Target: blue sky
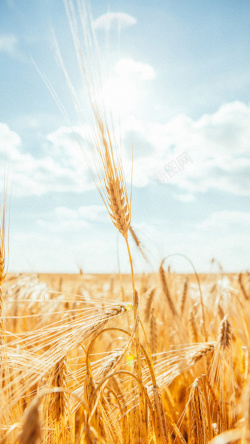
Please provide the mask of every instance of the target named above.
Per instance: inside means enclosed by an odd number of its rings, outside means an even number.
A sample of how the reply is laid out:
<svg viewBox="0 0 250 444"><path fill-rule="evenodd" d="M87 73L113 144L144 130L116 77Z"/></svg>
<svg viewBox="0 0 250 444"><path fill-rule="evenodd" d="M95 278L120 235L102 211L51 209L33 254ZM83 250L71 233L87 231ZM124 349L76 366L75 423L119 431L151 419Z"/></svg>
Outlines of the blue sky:
<svg viewBox="0 0 250 444"><path fill-rule="evenodd" d="M161 259L168 254L183 253L193 261L198 271L212 271L211 259L216 258L227 271L237 271L249 268L250 222L250 154L249 150L250 130L250 3L246 1L123 1L96 1L91 2L95 30L99 42L103 69L103 96L115 116L119 115L125 174L129 182L131 163L131 146L133 140L134 156L132 223L148 250L152 265L148 268L133 248L136 271L156 269ZM83 133L90 122L83 88L78 73L66 14L61 0L3 0L0 5L0 166L1 178L4 167L8 169L9 187L11 196L9 266L10 271L30 271L75 272L81 267L87 272L117 272L117 235L91 179L83 156L54 100L34 65L33 59L42 74L48 78L76 128ZM83 96L84 118L79 119L61 69L55 56L52 34L53 27L62 55L79 97ZM119 239L122 272L128 271L129 265L123 250L123 239ZM190 271L183 260L175 258L170 261L176 271ZM186 155L187 163L180 168L178 160Z"/></svg>

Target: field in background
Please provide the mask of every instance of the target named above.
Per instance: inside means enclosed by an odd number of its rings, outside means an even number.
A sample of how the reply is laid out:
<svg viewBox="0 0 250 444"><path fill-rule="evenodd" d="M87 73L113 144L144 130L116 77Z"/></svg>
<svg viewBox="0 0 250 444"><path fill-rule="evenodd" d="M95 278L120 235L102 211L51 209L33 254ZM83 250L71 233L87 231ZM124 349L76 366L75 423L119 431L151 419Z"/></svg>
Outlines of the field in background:
<svg viewBox="0 0 250 444"><path fill-rule="evenodd" d="M41 281L45 282L49 290L60 291L67 291L78 294L78 291L85 286L98 285L101 289L103 285L105 290L106 290L114 285L114 289L118 292L121 291L121 281L118 274L92 274L80 272L78 273L32 273L34 274L24 273L20 274L20 276L36 276ZM225 285L226 285L227 280L238 288L238 280L239 274L235 273L200 273L199 276L200 282L205 285L208 285L212 283L223 284L223 278L226 278ZM135 274L135 282L138 290L144 290L144 286L148 287L150 284L154 285L158 279L158 273L145 274L144 272L139 274ZM194 274L190 274L170 272L170 276L172 281L180 282L188 277L189 283L196 284L196 278ZM122 285L127 291L131 291L131 274L122 274ZM6 278L6 282L11 280L17 277L17 274L9 273Z"/></svg>
<svg viewBox="0 0 250 444"><path fill-rule="evenodd" d="M140 405L136 380L137 363L135 345L131 343L124 356L124 348L128 342L126 331L131 334L134 322L130 303L132 299L130 275L56 274L8 275L4 284L5 345L2 349L3 364L1 402L7 407L1 413L1 442L12 443L126 443L208 443L219 434L222 444L225 431L230 429L239 442L248 443L250 403L249 366L248 360L250 343L250 285L249 274L199 274L200 288L195 275L176 274L168 270L163 274L135 275L135 283L140 295L140 340L144 351L141 357L144 400L145 436L139 436L144 432L137 427ZM99 399L96 391L101 381L105 381ZM94 340L89 351L89 344L102 328L107 329ZM205 326L204 330L202 309L205 316ZM159 433L166 434L164 439ZM156 412L161 407L161 414ZM203 307L201 303L201 288Z"/></svg>

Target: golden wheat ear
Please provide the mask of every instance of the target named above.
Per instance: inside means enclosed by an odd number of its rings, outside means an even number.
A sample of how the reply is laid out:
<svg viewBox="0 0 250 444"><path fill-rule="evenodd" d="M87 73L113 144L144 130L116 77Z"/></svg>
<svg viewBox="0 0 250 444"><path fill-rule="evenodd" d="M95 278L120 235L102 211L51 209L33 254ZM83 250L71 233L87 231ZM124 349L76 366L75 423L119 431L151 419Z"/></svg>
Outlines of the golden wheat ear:
<svg viewBox="0 0 250 444"><path fill-rule="evenodd" d="M173 316L177 316L177 311L174 303L173 302L168 285L164 270L163 266L164 262L165 259L163 259L160 265L159 271L159 275L162 288L162 290L165 296Z"/></svg>
<svg viewBox="0 0 250 444"><path fill-rule="evenodd" d="M75 53L76 63L79 69L79 76L83 85L87 90L87 96L84 102L80 99L79 95L74 87L66 68L57 41L55 41L56 53L63 72L77 112L82 122L87 120L82 118L88 104L89 108L89 114L88 119L91 123L87 140L87 144L83 143L78 130L71 124L72 131L84 155L86 162L99 193L107 209L112 222L126 240L131 222L131 193L128 197L121 154L121 136L117 134L114 123L114 117L104 102L102 94L103 74L103 68L100 63L99 49L89 7L85 2L77 1L75 6L73 0L64 0L65 7L70 27ZM64 115L66 114L55 92L46 79L44 80ZM70 124L70 119L66 116L67 123Z"/></svg>
<svg viewBox="0 0 250 444"><path fill-rule="evenodd" d="M108 196L108 210L110 217L112 221L115 226L125 239L127 239L131 221L131 214L125 185L119 177L115 179L114 171L110 175L109 172L106 178L107 183L106 188Z"/></svg>
<svg viewBox="0 0 250 444"><path fill-rule="evenodd" d="M229 315L226 315L220 325L218 338L213 357L209 374L209 382L214 392L218 399L218 403L220 408L220 414L218 414L216 420L218 427L220 433L232 427L236 424L237 417L236 404L236 385L234 367L233 340L232 326L229 320Z"/></svg>
<svg viewBox="0 0 250 444"><path fill-rule="evenodd" d="M192 442L199 444L204 444L208 442L208 428L207 419L208 415L206 409L206 405L205 398L203 390L203 385L201 382L201 378L196 378L192 385L191 389L189 402L190 414L190 426L191 426L190 430L192 438Z"/></svg>

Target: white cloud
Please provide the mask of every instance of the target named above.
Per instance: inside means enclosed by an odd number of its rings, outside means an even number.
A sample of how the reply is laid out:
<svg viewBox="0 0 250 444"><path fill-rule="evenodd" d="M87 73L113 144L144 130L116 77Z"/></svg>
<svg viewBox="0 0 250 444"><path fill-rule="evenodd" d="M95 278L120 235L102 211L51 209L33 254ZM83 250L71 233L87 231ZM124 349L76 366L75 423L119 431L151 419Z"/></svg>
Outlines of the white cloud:
<svg viewBox="0 0 250 444"><path fill-rule="evenodd" d="M105 206L103 205L89 205L87 206L82 206L78 209L78 213L79 217L83 218L90 221L96 221L100 222L107 221L109 220L107 216L107 210Z"/></svg>
<svg viewBox="0 0 250 444"><path fill-rule="evenodd" d="M211 214L200 223L194 223L189 235L187 237L189 244L186 249L187 252L192 250L192 254L202 262L206 259L207 263L214 257L218 260L226 271L238 271L248 267L249 259L249 250L248 246L250 242L249 226L250 222L250 212L243 211L221 210Z"/></svg>
<svg viewBox="0 0 250 444"><path fill-rule="evenodd" d="M133 172L133 186L144 187L151 183L153 174L163 168L167 169L168 179L165 186L174 185L172 189L175 196L180 199L186 201L193 199L198 192L206 192L212 189L221 190L235 195L250 196L250 159L249 152L250 130L250 107L240 102L235 102L224 105L212 115L205 115L196 121L187 116L180 115L164 124L156 122L145 122L131 117L124 121L121 130L122 136L124 168L127 181L130 182L131 168L131 149L133 144L134 157ZM41 155L37 159L33 154L25 152L19 135L10 129L7 125L2 123L0 127L0 151L9 164L10 174L13 178L13 193L21 195L37 195L51 191L63 192L67 191L76 193L86 191L95 187L89 172L85 158L75 138L72 130L66 127L61 127L47 136L46 140L41 140ZM191 160L185 164L170 177L168 167L176 163L184 151L188 154ZM89 128L85 125L75 130L79 137L83 149L87 148L86 137Z"/></svg>
<svg viewBox="0 0 250 444"><path fill-rule="evenodd" d="M56 207L54 210L54 216L60 220L76 220L78 216L76 211L66 207Z"/></svg>
<svg viewBox="0 0 250 444"><path fill-rule="evenodd" d="M14 158L19 155L19 150L18 152L19 147L21 144L21 140L18 134L11 130L6 124L2 123L0 123L0 152L2 156L15 159Z"/></svg>
<svg viewBox="0 0 250 444"><path fill-rule="evenodd" d="M193 202L195 199L194 195L190 193L182 193L180 194L175 194L176 199L177 199L183 202Z"/></svg>
<svg viewBox="0 0 250 444"><path fill-rule="evenodd" d="M126 146L126 135L133 132L136 138L140 138L140 145L143 145L143 139L146 147L144 153L141 149L138 156L136 143L134 146L134 185L144 186L150 183L150 179L155 172L169 166L169 162L175 162L182 153L187 152L192 161L187 163L179 172L171 177L168 175L168 183L174 184L184 192L190 194L207 191L213 188L239 195L250 195L250 158L249 154L250 128L250 106L240 102L233 102L224 105L213 114L203 116L197 120L192 120L189 116L180 115L166 123L148 122L137 121L132 118L128 119L123 126L123 139ZM149 151L148 146L153 147Z"/></svg>
<svg viewBox="0 0 250 444"><path fill-rule="evenodd" d="M94 28L97 29L102 29L106 30L110 29L112 25L114 25L119 29L123 29L134 25L138 22L137 21L133 16L123 13L119 12L113 13L109 12L101 16L94 21Z"/></svg>
<svg viewBox="0 0 250 444"><path fill-rule="evenodd" d="M11 54L13 54L16 50L16 48L18 41L17 37L14 35L8 34L10 35L4 35L0 36L0 52L5 52Z"/></svg>
<svg viewBox="0 0 250 444"><path fill-rule="evenodd" d="M7 54L12 57L18 59L22 60L25 58L24 57L21 53L18 47L18 37L13 34L3 34L5 35L0 35L0 52Z"/></svg>
<svg viewBox="0 0 250 444"><path fill-rule="evenodd" d="M250 212L235 211L223 210L224 211L219 211L212 214L204 221L199 226L199 228L206 230L214 229L219 230L229 230L233 233L232 228L237 228L240 230L248 229L250 225Z"/></svg>
<svg viewBox="0 0 250 444"><path fill-rule="evenodd" d="M42 219L38 219L37 222L38 227L46 230L46 232L55 233L62 233L66 231L72 231L76 232L76 231L85 229L90 228L90 224L85 221L86 220L68 219L64 219L59 222L60 221L54 220L50 221Z"/></svg>
<svg viewBox="0 0 250 444"><path fill-rule="evenodd" d="M82 149L87 148L86 138L87 130L85 127L78 128L60 127L58 129L51 133L47 135L47 141L50 143L47 147L47 151L49 155L56 158L60 162L66 166L71 167L76 170L80 174L87 170L87 166Z"/></svg>
<svg viewBox="0 0 250 444"><path fill-rule="evenodd" d="M78 210L73 210L67 207L56 207L54 211L54 215L58 218L62 220L66 219L69 220L74 220L97 221L102 221L107 220L107 217L105 217L106 211L107 211L104 205L85 205L87 206L82 206L77 209Z"/></svg>
<svg viewBox="0 0 250 444"><path fill-rule="evenodd" d="M23 152L22 142L20 136L9 128L6 124L0 123L0 156L4 160L9 172L9 178L12 184L12 191L13 195L23 196L28 195L40 195L44 193L52 191L61 192L82 192L94 187L93 183L90 180L87 166L82 152L80 148L69 130L63 127L47 136L47 141L41 141L41 151L42 156L38 158L27 152Z"/></svg>
<svg viewBox="0 0 250 444"><path fill-rule="evenodd" d="M68 230L72 230L76 231L85 228L91 228L93 222L109 222L107 211L104 205L88 205L86 206L82 206L75 210L64 206L56 207L53 212L54 213L48 215L47 219L38 219L36 224L40 227L44 228L48 231L55 233L63 232Z"/></svg>
<svg viewBox="0 0 250 444"><path fill-rule="evenodd" d="M122 58L113 66L113 72L104 80L102 90L102 98L105 104L106 109L111 110L112 114L121 116L130 115L134 112L134 110L140 107L141 99L145 94L146 90L144 81L154 79L156 75L154 69L151 65L134 60L130 58Z"/></svg>
<svg viewBox="0 0 250 444"><path fill-rule="evenodd" d="M155 73L154 69L151 65L136 61L132 59L127 58L123 58L119 60L115 66L115 70L120 76L125 77L129 77L131 76L137 78L141 80L147 80L152 79L155 77Z"/></svg>

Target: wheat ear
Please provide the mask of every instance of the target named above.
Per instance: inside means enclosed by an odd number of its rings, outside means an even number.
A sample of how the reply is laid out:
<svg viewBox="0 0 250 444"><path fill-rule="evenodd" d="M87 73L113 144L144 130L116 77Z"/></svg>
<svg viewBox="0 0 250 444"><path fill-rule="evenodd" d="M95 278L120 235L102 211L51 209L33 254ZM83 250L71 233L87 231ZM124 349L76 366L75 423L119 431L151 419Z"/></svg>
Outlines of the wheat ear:
<svg viewBox="0 0 250 444"><path fill-rule="evenodd" d="M200 378L197 378L194 382L191 389L190 398L190 407L193 426L192 424L192 428L193 442L196 444L206 444L208 441L207 428L207 424L206 417L207 419L206 405L203 391L200 382Z"/></svg>
<svg viewBox="0 0 250 444"><path fill-rule="evenodd" d="M171 297L167 282L163 266L164 260L161 263L159 270L159 272L160 280L163 292L166 297L168 304L174 316L177 316L177 311Z"/></svg>
<svg viewBox="0 0 250 444"><path fill-rule="evenodd" d="M65 355L56 365L53 376L52 383L52 387L56 387L65 389L65 391L59 392L54 394L52 399L50 415L54 413L56 424L56 436L57 441L62 442L66 442L70 441L69 422L70 418L69 411L69 397L67 391L66 393L67 387L68 370L67 367L67 359Z"/></svg>
<svg viewBox="0 0 250 444"><path fill-rule="evenodd" d="M149 289L147 293L148 293L147 300L146 298L146 303L144 311L144 316L146 321L150 320L149 319L151 308L151 307L154 297L156 290L157 287L152 287L154 288Z"/></svg>
<svg viewBox="0 0 250 444"><path fill-rule="evenodd" d="M130 206L128 200L127 192L122 174L117 169L114 164L111 163L109 157L110 152L106 154L107 160L107 164L105 167L105 171L106 175L105 180L106 189L108 197L108 203L107 207L110 217L112 221L115 226L125 239L127 239L131 221L131 215Z"/></svg>
<svg viewBox="0 0 250 444"><path fill-rule="evenodd" d="M222 321L220 326L219 335L219 339L218 341L220 346L224 349L229 349L231 345L232 339L232 330L231 325L228 319L228 315L226 315Z"/></svg>
<svg viewBox="0 0 250 444"><path fill-rule="evenodd" d="M191 365L195 364L205 356L215 350L215 344L213 343L208 343L203 345L202 344L201 348L193 353L190 354L188 360Z"/></svg>

